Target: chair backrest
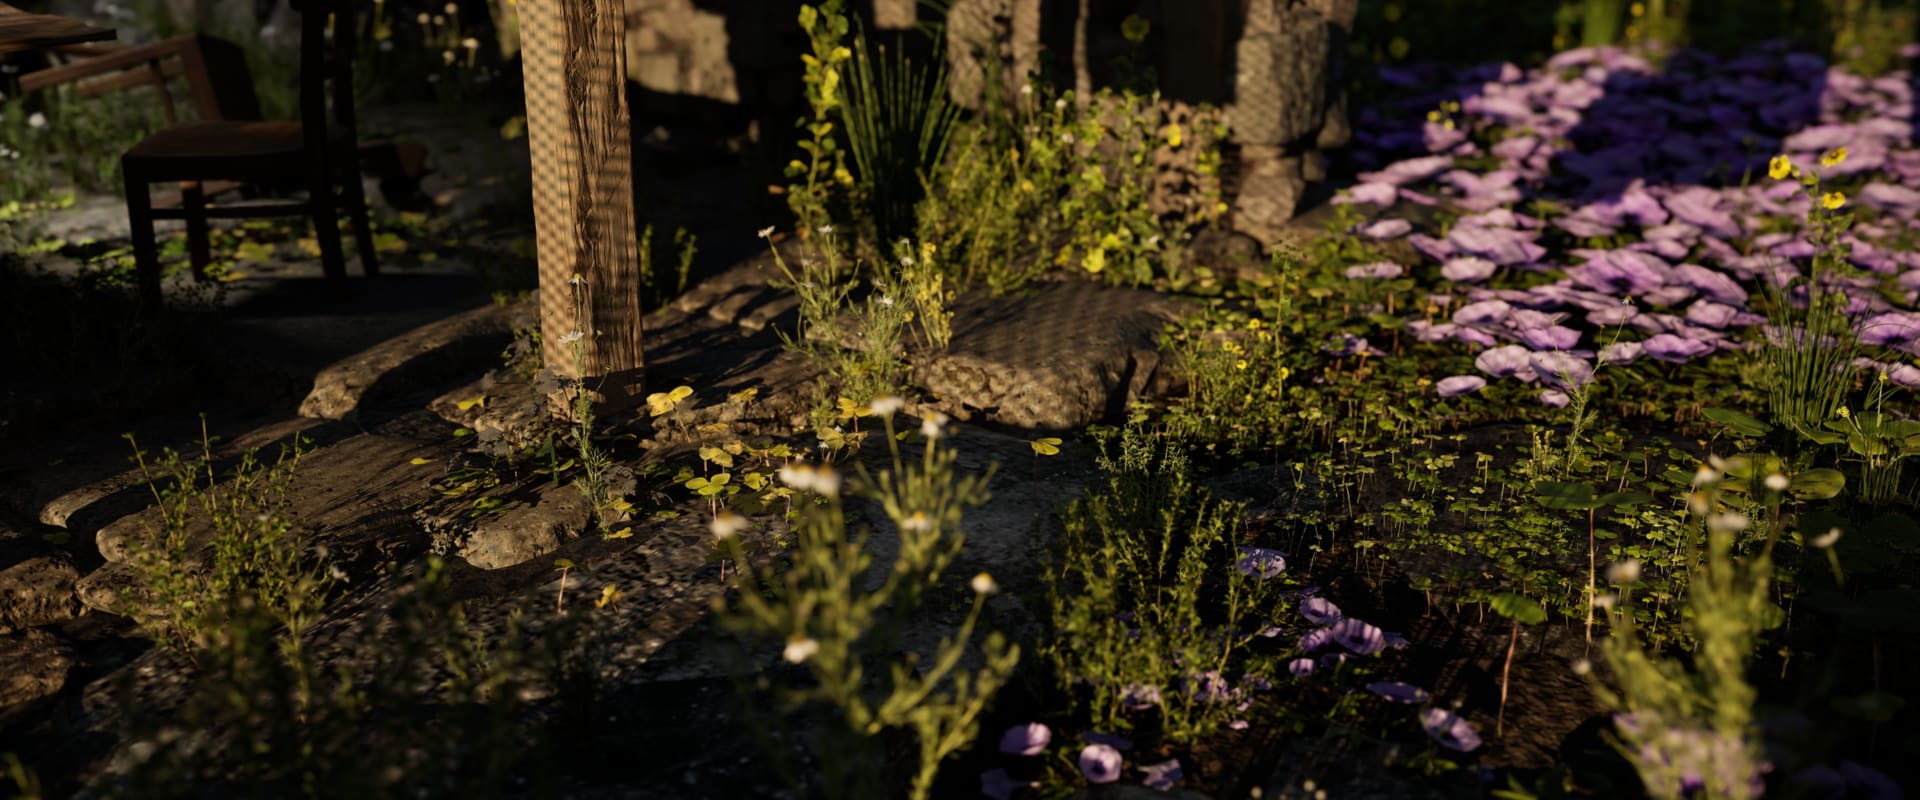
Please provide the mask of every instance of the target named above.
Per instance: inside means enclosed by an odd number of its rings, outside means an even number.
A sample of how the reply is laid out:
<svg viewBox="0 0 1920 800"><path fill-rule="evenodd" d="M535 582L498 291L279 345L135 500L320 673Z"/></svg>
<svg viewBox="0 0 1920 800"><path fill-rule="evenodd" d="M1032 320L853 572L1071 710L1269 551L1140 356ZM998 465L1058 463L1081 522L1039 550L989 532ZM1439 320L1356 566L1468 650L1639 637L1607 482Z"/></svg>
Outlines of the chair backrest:
<svg viewBox="0 0 1920 800"><path fill-rule="evenodd" d="M291 0L291 7L300 14L300 114L309 153L324 153L329 123L354 131L356 121L353 99L353 61L356 36L354 0Z"/></svg>

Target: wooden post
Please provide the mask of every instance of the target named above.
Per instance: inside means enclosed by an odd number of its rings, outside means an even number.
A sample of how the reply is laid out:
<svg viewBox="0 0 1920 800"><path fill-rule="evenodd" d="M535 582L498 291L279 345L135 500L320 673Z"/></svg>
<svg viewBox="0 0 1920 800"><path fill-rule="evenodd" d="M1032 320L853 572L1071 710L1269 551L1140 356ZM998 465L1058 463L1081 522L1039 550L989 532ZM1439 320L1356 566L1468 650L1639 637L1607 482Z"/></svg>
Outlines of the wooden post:
<svg viewBox="0 0 1920 800"><path fill-rule="evenodd" d="M561 376L584 379L607 411L636 406L642 382L642 339L635 212L632 203L631 132L625 93L625 0L519 0L519 8L535 217L543 354L546 364ZM566 338L573 330L586 333L584 375ZM585 291L588 320L576 319L575 291ZM578 286L569 283L576 274L583 279Z"/></svg>

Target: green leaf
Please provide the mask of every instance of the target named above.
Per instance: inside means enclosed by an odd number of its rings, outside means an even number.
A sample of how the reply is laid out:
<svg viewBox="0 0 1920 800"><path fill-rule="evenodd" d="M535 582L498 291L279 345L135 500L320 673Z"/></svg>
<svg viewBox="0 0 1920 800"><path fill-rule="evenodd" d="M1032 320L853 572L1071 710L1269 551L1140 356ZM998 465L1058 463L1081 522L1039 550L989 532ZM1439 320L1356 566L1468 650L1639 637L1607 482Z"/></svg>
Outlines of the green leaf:
<svg viewBox="0 0 1920 800"><path fill-rule="evenodd" d="M1491 598L1490 606L1499 615L1525 625L1540 624L1546 620L1546 611L1537 601L1519 594L1505 593Z"/></svg>
<svg viewBox="0 0 1920 800"><path fill-rule="evenodd" d="M1829 499L1838 495L1845 486L1845 477L1840 471L1830 468L1817 468L1798 473L1791 478L1789 490L1797 499Z"/></svg>
<svg viewBox="0 0 1920 800"><path fill-rule="evenodd" d="M1734 410L1722 408L1707 408L1702 410L1702 415L1718 423L1739 435L1751 438L1763 438L1772 430L1772 426L1756 418Z"/></svg>
<svg viewBox="0 0 1920 800"><path fill-rule="evenodd" d="M1546 481L1539 481L1534 484L1537 501L1544 507L1559 510L1587 510L1599 507L1602 503L1596 499L1593 487L1587 484Z"/></svg>
<svg viewBox="0 0 1920 800"><path fill-rule="evenodd" d="M1634 492L1616 492L1600 496L1595 501L1598 505L1628 507L1649 504L1655 502L1656 498L1650 495Z"/></svg>

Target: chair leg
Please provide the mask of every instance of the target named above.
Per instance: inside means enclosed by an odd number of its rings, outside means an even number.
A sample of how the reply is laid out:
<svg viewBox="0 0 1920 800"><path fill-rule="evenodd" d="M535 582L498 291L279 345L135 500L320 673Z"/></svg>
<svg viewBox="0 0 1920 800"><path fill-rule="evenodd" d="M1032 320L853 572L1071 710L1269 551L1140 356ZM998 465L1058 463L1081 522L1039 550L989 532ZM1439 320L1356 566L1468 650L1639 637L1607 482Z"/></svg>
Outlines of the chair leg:
<svg viewBox="0 0 1920 800"><path fill-rule="evenodd" d="M162 301L160 267L154 229L148 182L133 168L123 161L124 182L133 251L135 256L137 285L142 306L147 311L158 310Z"/></svg>
<svg viewBox="0 0 1920 800"><path fill-rule="evenodd" d="M204 283L209 280L208 270L211 260L208 219L206 215L206 199L202 184L196 181L181 183L181 199L186 225L189 258L195 281Z"/></svg>
<svg viewBox="0 0 1920 800"><path fill-rule="evenodd" d="M355 238L362 269L364 276L377 276L380 270L374 243L361 175L357 169L350 169L344 180L344 199Z"/></svg>
<svg viewBox="0 0 1920 800"><path fill-rule="evenodd" d="M316 238L320 251L324 275L332 291L340 297L345 297L348 292L343 251L338 221L338 206L332 189L330 172L324 163L308 175L309 202Z"/></svg>

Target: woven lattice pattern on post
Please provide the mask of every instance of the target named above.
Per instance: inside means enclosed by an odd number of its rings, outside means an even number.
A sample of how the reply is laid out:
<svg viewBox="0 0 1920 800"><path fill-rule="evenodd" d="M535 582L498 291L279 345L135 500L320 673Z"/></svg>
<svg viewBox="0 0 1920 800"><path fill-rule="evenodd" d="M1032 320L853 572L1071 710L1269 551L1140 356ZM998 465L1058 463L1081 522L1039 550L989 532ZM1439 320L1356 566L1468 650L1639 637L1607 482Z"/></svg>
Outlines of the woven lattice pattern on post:
<svg viewBox="0 0 1920 800"><path fill-rule="evenodd" d="M521 5L529 138L532 161L544 359L563 376L578 373L571 347L561 339L576 329L588 334L586 377L609 406L629 407L638 393L641 358L641 315L638 303L636 222L633 209L629 119L625 100L624 9L617 0L531 0ZM591 319L576 320L573 275L582 277Z"/></svg>

